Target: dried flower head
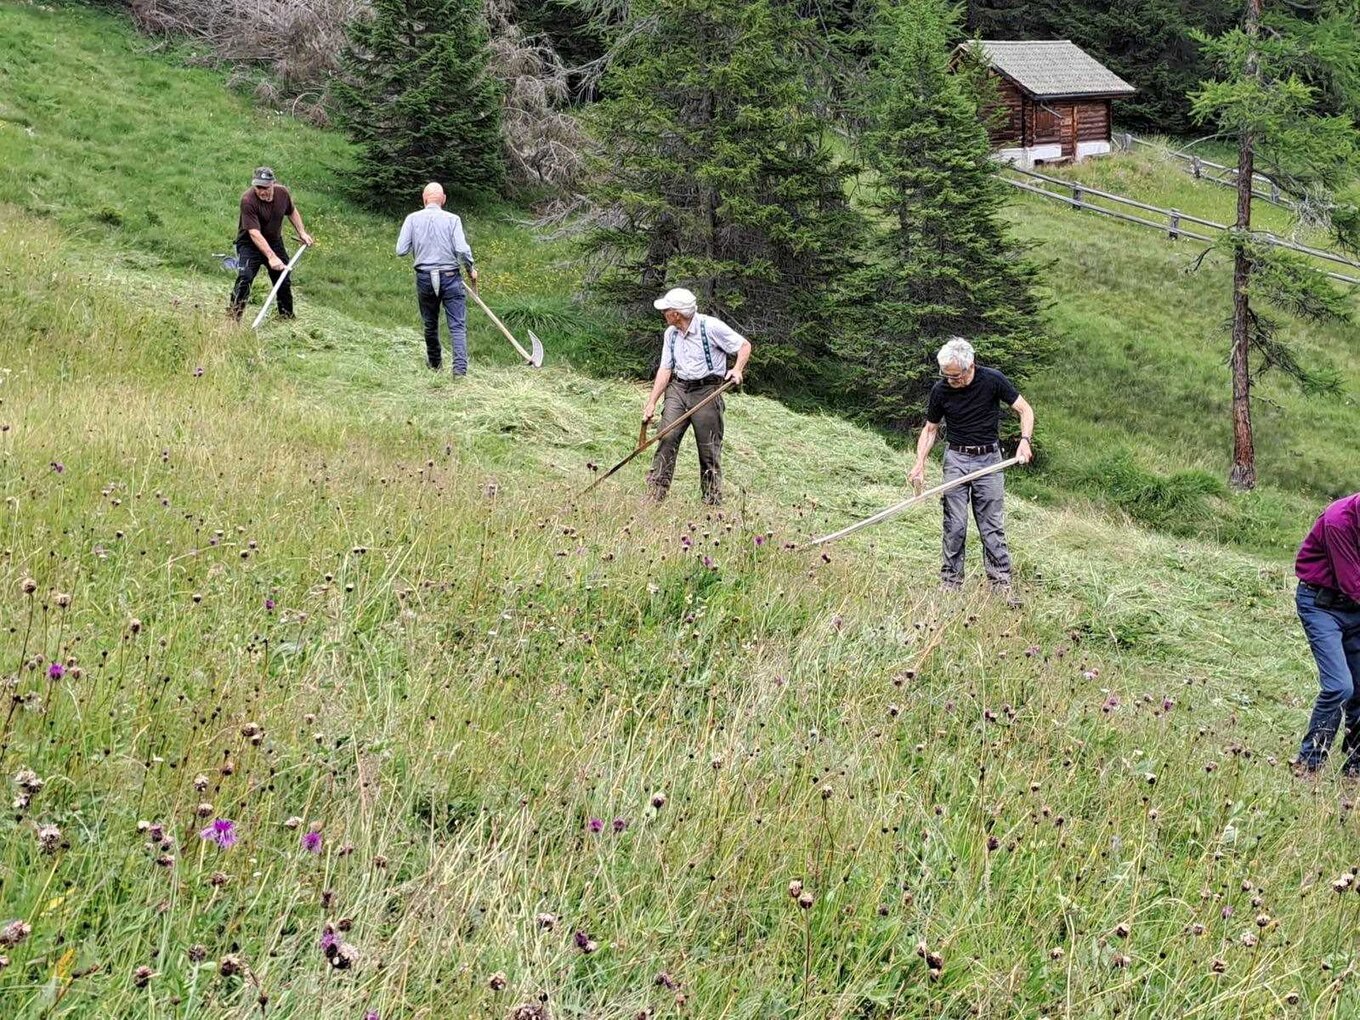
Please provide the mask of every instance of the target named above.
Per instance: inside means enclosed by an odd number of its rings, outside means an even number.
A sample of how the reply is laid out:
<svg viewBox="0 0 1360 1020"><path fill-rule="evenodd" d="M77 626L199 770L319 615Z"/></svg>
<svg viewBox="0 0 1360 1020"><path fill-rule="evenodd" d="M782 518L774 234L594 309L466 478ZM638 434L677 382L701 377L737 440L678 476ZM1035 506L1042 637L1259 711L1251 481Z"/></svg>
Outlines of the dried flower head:
<svg viewBox="0 0 1360 1020"><path fill-rule="evenodd" d="M541 912L536 915L536 923L539 928L548 931L553 931L558 923L558 919L556 915L546 912Z"/></svg>
<svg viewBox="0 0 1360 1020"><path fill-rule="evenodd" d="M492 974L488 980L488 987L494 992L499 992L505 989L507 985L507 980L506 975L502 972L497 972Z"/></svg>
<svg viewBox="0 0 1360 1020"><path fill-rule="evenodd" d="M240 957L236 955L228 955L221 958L219 962L218 969L221 976L226 977L230 977L242 974L244 970L244 965Z"/></svg>
<svg viewBox="0 0 1360 1020"><path fill-rule="evenodd" d="M5 925L0 931L0 948L9 948L19 945L30 935L32 930L31 925L21 920L14 920Z"/></svg>
<svg viewBox="0 0 1360 1020"><path fill-rule="evenodd" d="M136 968L133 975L133 983L136 988L145 988L150 982L155 975L151 967L145 965L141 965Z"/></svg>
<svg viewBox="0 0 1360 1020"><path fill-rule="evenodd" d="M56 824L45 824L38 827L36 836L40 851L44 854L50 855L55 854L62 844L62 832Z"/></svg>

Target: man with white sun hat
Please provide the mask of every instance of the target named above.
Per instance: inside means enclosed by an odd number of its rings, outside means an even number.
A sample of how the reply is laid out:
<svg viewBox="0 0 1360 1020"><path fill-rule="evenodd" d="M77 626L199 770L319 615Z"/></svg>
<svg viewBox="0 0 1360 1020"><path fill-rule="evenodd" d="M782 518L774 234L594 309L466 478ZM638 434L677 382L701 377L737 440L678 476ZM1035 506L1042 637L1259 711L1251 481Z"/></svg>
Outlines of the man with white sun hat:
<svg viewBox="0 0 1360 1020"><path fill-rule="evenodd" d="M652 389L643 407L643 421L652 421L658 401L665 395L660 430L678 420L712 394L713 390L729 379L740 386L752 349L749 341L717 317L698 313L696 296L686 288L674 288L652 303L667 321L661 358ZM721 504L721 453L724 425L724 400L720 397L699 409L692 418L660 440L647 481L652 496L659 502L667 495L674 473L679 446L686 430L693 425L700 466L700 483L703 502L714 505ZM736 358L729 369L729 356Z"/></svg>

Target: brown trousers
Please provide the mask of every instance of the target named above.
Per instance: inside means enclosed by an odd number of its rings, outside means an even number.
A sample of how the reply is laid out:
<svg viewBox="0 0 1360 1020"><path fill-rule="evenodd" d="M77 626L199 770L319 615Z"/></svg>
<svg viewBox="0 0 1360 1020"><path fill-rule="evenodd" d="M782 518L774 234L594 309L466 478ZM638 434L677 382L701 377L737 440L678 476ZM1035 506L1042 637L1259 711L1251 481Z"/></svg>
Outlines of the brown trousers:
<svg viewBox="0 0 1360 1020"><path fill-rule="evenodd" d="M695 436L700 467L700 483L703 502L714 505L721 504L721 453L724 425L724 400L720 397L704 407L694 416L659 442L647 480L652 495L658 501L665 498L671 485L681 441L686 431L692 426ZM663 430L708 396L719 383L687 390L673 379L664 393L664 403L659 430Z"/></svg>

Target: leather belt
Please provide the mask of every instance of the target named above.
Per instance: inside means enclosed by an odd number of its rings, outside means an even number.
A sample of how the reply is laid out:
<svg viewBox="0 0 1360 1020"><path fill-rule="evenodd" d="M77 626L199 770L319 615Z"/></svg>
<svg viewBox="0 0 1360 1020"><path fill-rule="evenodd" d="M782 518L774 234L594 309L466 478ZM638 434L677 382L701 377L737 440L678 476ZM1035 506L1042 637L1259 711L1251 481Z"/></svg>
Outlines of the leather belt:
<svg viewBox="0 0 1360 1020"><path fill-rule="evenodd" d="M724 381L724 376L716 374L693 380L676 379L675 382L683 389L687 391L718 385Z"/></svg>
<svg viewBox="0 0 1360 1020"><path fill-rule="evenodd" d="M981 455L998 451L999 446L998 442L985 445L966 445L962 444L948 443L947 448L952 451L968 455Z"/></svg>

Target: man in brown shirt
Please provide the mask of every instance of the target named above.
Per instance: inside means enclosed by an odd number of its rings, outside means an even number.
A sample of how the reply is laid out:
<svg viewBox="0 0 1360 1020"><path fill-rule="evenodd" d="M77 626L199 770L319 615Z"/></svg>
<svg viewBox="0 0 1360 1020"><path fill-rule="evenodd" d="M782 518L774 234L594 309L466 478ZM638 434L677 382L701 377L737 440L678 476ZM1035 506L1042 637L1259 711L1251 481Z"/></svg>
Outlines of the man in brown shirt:
<svg viewBox="0 0 1360 1020"><path fill-rule="evenodd" d="M241 197L236 244L238 273L230 301L230 314L239 321L250 294L254 279L262 266L267 267L271 283L276 282L286 265L289 257L282 238L282 228L285 220L290 220L303 244L310 246L313 242L287 189L276 183L274 173L270 167L259 167L254 174L251 187ZM279 317L291 320L294 316L290 276L279 287L277 302Z"/></svg>

